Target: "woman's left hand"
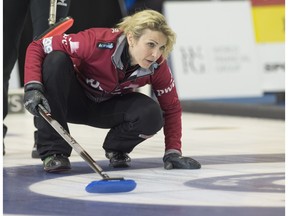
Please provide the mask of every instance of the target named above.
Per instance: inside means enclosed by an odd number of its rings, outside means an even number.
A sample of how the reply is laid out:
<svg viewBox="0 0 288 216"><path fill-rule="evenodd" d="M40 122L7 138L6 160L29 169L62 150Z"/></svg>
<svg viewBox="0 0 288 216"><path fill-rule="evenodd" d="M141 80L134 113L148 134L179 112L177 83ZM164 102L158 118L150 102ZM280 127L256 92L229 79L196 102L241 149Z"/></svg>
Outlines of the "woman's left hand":
<svg viewBox="0 0 288 216"><path fill-rule="evenodd" d="M164 168L169 170L170 169L199 169L201 168L201 164L197 161L193 159L188 157L184 157L176 153L172 153L165 155L163 158L164 164Z"/></svg>

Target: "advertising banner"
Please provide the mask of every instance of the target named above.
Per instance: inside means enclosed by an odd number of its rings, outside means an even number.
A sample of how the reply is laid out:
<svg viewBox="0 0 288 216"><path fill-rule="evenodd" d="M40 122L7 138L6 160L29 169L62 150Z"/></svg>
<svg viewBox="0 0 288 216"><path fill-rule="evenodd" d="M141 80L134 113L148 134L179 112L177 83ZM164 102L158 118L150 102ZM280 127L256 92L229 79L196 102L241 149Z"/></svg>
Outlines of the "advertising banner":
<svg viewBox="0 0 288 216"><path fill-rule="evenodd" d="M172 72L174 74L180 100L197 99L258 96L262 95L260 75L260 71L256 64L255 43L251 5L249 1L222 2L218 1L201 2L177 1L169 1L164 3L164 13L167 18L169 24L177 34L177 41L171 56Z"/></svg>

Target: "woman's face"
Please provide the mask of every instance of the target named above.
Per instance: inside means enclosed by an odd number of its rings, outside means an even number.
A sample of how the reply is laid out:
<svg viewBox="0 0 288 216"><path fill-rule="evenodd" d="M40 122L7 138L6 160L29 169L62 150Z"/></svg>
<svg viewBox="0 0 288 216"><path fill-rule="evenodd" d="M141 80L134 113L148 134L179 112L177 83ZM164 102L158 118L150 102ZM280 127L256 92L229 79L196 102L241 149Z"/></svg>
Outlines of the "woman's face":
<svg viewBox="0 0 288 216"><path fill-rule="evenodd" d="M137 40L131 35L133 34L128 34L127 37L129 45L129 52L131 60L131 65L134 65L139 64L140 67L145 68L149 68L162 54L165 49L165 46L167 42L167 37L161 32L157 31L153 31L149 29L146 29L143 33L141 37Z"/></svg>

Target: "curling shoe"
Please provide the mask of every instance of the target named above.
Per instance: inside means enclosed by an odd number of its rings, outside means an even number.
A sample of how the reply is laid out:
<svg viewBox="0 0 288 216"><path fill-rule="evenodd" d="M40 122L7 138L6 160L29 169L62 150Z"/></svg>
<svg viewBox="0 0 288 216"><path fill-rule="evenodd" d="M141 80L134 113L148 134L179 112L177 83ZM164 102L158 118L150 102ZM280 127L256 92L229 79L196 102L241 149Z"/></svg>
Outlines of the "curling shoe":
<svg viewBox="0 0 288 216"><path fill-rule="evenodd" d="M68 157L62 154L55 154L50 156L49 156L44 159L43 162L44 169L46 172L53 173L67 171L71 169L71 165L69 160Z"/></svg>
<svg viewBox="0 0 288 216"><path fill-rule="evenodd" d="M129 157L127 153L119 152L106 152L105 155L110 161L110 166L116 168L122 168L129 167L129 163L131 162L131 158Z"/></svg>

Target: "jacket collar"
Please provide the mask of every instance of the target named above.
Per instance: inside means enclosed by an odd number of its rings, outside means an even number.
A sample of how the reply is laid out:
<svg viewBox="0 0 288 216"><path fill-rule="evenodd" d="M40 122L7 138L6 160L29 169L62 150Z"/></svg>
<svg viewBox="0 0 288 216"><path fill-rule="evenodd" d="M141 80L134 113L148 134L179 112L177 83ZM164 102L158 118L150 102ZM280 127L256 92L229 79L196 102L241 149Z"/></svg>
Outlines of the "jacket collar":
<svg viewBox="0 0 288 216"><path fill-rule="evenodd" d="M123 70L124 66L121 60L121 56L123 51L125 47L126 42L126 38L124 34L122 34L118 39L117 41L116 48L112 56L111 57L112 63L113 61L114 66L122 70Z"/></svg>

